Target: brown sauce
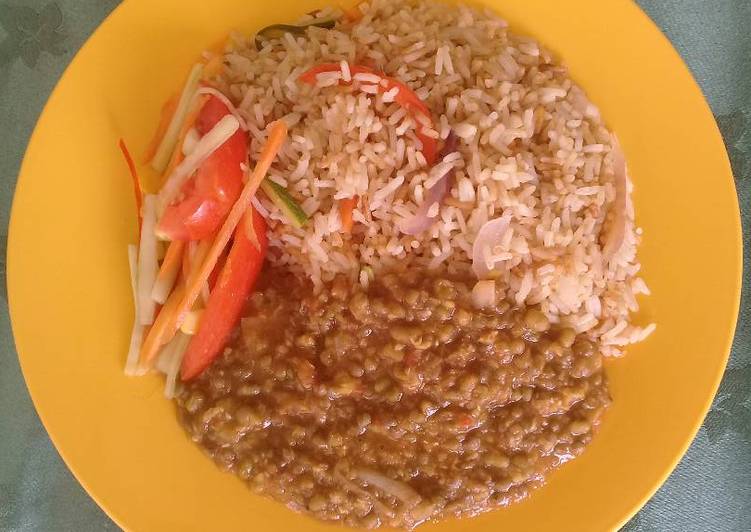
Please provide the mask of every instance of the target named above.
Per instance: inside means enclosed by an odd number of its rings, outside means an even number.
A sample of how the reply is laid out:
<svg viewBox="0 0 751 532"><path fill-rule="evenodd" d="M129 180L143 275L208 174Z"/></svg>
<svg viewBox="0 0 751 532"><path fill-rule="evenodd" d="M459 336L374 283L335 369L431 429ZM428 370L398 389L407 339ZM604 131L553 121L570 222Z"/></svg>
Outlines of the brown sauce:
<svg viewBox="0 0 751 532"><path fill-rule="evenodd" d="M598 347L572 330L552 327L540 311L512 309L503 301L493 311L478 311L471 305L471 283L429 276L422 272L380 276L367 290L338 279L319 294L289 275L266 271L257 292L250 298L247 314L231 347L201 377L187 384L177 399L179 418L190 435L221 466L246 480L251 489L319 518L372 529L381 525L410 528L428 519L471 515L519 500L542 483L549 472L584 450L610 401Z"/></svg>

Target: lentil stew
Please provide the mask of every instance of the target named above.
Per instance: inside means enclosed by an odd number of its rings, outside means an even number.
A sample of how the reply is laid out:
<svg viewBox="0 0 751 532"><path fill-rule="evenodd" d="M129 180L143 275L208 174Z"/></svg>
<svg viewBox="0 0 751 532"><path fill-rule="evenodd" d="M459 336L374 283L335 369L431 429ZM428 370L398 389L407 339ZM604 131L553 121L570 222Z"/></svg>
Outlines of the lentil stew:
<svg viewBox="0 0 751 532"><path fill-rule="evenodd" d="M381 275L366 289L339 277L321 291L280 270L266 270L248 304L247 313L232 342L219 359L198 378L185 384L177 399L179 419L189 434L221 467L242 477L253 490L321 519L341 521L349 525L370 528L381 526L412 528L422 522L443 517L472 515L517 501L542 484L549 472L584 451L610 401L598 345L570 329L554 327L536 308L516 309L502 300L493 308L480 311L472 306L471 281L431 276L419 271Z"/></svg>

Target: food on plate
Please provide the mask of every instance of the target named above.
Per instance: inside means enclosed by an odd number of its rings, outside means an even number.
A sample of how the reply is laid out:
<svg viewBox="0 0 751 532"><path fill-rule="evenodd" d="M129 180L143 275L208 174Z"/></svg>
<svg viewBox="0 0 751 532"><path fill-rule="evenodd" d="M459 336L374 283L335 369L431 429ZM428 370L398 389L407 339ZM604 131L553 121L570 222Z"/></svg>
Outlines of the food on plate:
<svg viewBox="0 0 751 532"><path fill-rule="evenodd" d="M492 12L428 1L372 0L345 11L327 8L262 29L252 36L231 35L221 49L206 53L191 70L180 92L168 100L143 162L164 175L159 190L143 192L134 160L121 142L135 186L140 238L128 251L136 311L125 372L134 376L153 370L166 374L165 395L176 400L179 420L193 440L223 468L243 478L253 490L319 518L364 527L413 527L429 520L475 514L522 499L552 471L584 451L611 402L603 361L648 336L656 326L631 323L639 294L649 294L635 253L642 233L635 225L630 182L622 148L594 105L547 50L532 39L516 35Z"/></svg>
<svg viewBox="0 0 751 532"><path fill-rule="evenodd" d="M322 518L367 527L381 525L411 528L425 519L474 514L521 499L555 467L583 452L610 401L602 365L603 357L592 341L570 329L553 326L538 309L519 310L502 301L479 313L473 302L471 282L411 271L378 275L368 288L337 276L327 290L318 292L297 277L269 270L260 281L232 347L178 396L178 414L184 427L220 466L246 479L253 490Z"/></svg>

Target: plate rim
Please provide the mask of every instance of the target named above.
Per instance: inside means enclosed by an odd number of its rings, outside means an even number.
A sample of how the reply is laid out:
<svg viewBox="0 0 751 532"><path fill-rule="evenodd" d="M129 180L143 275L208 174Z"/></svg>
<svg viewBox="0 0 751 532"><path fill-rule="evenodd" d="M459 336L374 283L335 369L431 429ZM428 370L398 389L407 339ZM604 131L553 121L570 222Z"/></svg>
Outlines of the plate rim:
<svg viewBox="0 0 751 532"><path fill-rule="evenodd" d="M723 147L722 161L730 177L734 196L734 207L731 214L735 235L733 248L739 258L735 266L733 309L732 329L733 333L726 339L720 367L713 379L710 394L705 398L701 413L690 428L689 436L661 473L658 479L620 520L616 521L614 529L618 530L634 517L665 483L693 443L713 403L727 368L738 326L743 283L744 250L743 245L743 227L735 175L731 164L722 132L701 86L683 58L671 41L659 26L635 0L619 0L631 7L669 49L677 66L687 74L693 87L700 94L703 110L712 117L712 134L721 140ZM122 529L129 530L124 517L109 509L101 500L94 489L71 463L57 436L48 430L48 417L39 406L39 396L33 392L30 383L33 378L23 361L16 334L17 322L22 313L13 303L13 282L19 237L14 229L19 224L18 191L22 186L29 150L38 135L38 129L44 120L60 89L83 53L94 45L92 43L132 2L121 2L105 16L77 50L55 83L38 116L25 148L16 178L9 216L6 250L7 263L6 268L7 303L14 348L28 394L47 435L68 470L89 496L106 515ZM541 40L536 34L532 37Z"/></svg>

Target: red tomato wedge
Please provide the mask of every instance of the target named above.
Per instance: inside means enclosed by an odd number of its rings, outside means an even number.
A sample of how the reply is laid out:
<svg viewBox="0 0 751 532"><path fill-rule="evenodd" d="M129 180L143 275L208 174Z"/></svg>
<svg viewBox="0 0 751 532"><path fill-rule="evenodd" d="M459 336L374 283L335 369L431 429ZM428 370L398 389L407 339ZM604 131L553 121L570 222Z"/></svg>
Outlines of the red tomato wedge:
<svg viewBox="0 0 751 532"><path fill-rule="evenodd" d="M193 176L186 182L181 191L180 199L167 207L157 226L157 233L168 240L199 240L210 237L218 229L242 190L243 171L240 166L247 159L248 134L240 129L206 159ZM200 135L204 135L226 115L231 113L226 105L216 97L211 96L203 106L196 121L195 127Z"/></svg>
<svg viewBox="0 0 751 532"><path fill-rule="evenodd" d="M409 112L416 122L416 135L422 144L422 152L428 164L432 166L435 162L437 151L437 140L422 133L423 125L433 128L433 122L431 114L428 108L415 92L404 83L366 66L349 64L349 68L351 76L358 74L370 74L380 77L381 81L378 85L378 91L382 93L399 88L394 100ZM299 76L299 81L314 85L318 74L330 72L341 72L341 63L324 63L313 67ZM349 82L341 81L342 85Z"/></svg>
<svg viewBox="0 0 751 532"><path fill-rule="evenodd" d="M234 240L202 316L197 334L192 337L182 362L181 371L181 380L187 381L201 374L222 351L233 329L240 317L244 305L248 296L251 292L262 267L267 248L266 223L263 217L250 207L245 214L245 219L238 224L234 234ZM247 216L252 216L252 226L258 246L248 236L249 225Z"/></svg>

